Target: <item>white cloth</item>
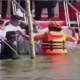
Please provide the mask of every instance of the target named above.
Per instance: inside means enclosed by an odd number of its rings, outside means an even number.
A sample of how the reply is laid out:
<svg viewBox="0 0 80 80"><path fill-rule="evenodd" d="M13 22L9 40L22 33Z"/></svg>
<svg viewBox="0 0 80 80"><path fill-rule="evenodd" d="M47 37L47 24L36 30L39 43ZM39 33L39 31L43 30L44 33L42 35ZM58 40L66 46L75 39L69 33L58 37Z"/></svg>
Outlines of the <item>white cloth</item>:
<svg viewBox="0 0 80 80"><path fill-rule="evenodd" d="M15 26L10 23L5 27L5 30L6 32L11 31L15 31L20 30L21 31L23 30L19 27L21 26Z"/></svg>
<svg viewBox="0 0 80 80"><path fill-rule="evenodd" d="M1 38L0 43L2 40L6 40L5 39L6 32L0 29L0 40ZM1 52L1 43L0 45L0 54Z"/></svg>
<svg viewBox="0 0 80 80"><path fill-rule="evenodd" d="M41 45L39 43L35 43L35 53L38 54L36 55L41 54ZM25 45L26 50L29 52L31 52L30 47L30 41L28 41L26 40L24 45Z"/></svg>
<svg viewBox="0 0 80 80"><path fill-rule="evenodd" d="M66 41L66 48L69 49L76 47L77 43L78 40L77 40L74 42ZM62 28L63 32L68 35L71 36L72 36L72 32L73 34L72 30L71 30L68 28Z"/></svg>
<svg viewBox="0 0 80 80"><path fill-rule="evenodd" d="M12 31L18 31L16 30L22 31L21 27L19 26L15 26L10 23L6 26L5 27L5 32ZM16 45L17 43L16 42L20 40L19 37L15 43Z"/></svg>
<svg viewBox="0 0 80 80"><path fill-rule="evenodd" d="M5 29L4 31L0 29L0 36L4 37L5 38L6 33Z"/></svg>
<svg viewBox="0 0 80 80"><path fill-rule="evenodd" d="M44 29L40 29L39 28L38 33L42 33L50 31L48 29L48 27Z"/></svg>
<svg viewBox="0 0 80 80"><path fill-rule="evenodd" d="M23 17L23 15L22 11L18 8L16 12L16 16L17 15L21 17Z"/></svg>

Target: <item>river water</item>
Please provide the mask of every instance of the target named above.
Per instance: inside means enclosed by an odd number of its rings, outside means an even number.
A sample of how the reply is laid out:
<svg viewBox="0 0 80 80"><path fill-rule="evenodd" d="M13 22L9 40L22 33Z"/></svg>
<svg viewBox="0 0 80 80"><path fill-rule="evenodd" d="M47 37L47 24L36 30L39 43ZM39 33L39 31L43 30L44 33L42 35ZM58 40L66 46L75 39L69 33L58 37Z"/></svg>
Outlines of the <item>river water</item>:
<svg viewBox="0 0 80 80"><path fill-rule="evenodd" d="M20 56L21 58L17 60L0 60L0 80L70 80L68 79L73 80L78 80L78 79L80 80L80 52L79 48L80 50L80 46L79 44L76 48L69 50L68 51L68 55L64 56L66 55L60 56L57 55L53 56L50 55L46 56L40 56L42 55L35 56L37 57L33 60L31 60L29 55Z"/></svg>

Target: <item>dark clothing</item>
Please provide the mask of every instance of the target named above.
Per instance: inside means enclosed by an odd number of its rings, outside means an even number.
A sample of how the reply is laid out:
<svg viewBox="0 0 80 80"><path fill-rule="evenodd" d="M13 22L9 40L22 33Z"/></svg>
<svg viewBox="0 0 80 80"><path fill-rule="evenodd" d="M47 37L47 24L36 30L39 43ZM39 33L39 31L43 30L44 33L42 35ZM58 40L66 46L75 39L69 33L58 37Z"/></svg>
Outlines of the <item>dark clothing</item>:
<svg viewBox="0 0 80 80"><path fill-rule="evenodd" d="M50 18L54 17L54 8L52 7L53 8L49 8L51 7L47 8L48 12L48 19L52 19Z"/></svg>
<svg viewBox="0 0 80 80"><path fill-rule="evenodd" d="M26 4L25 0L16 0L25 11L26 9ZM12 2L11 3L11 15L13 15L13 11ZM30 1L30 2L31 12L32 10L32 1Z"/></svg>
<svg viewBox="0 0 80 80"><path fill-rule="evenodd" d="M2 48L1 54L0 54L0 59L19 59L19 56L16 54L17 53L17 44L15 44L15 41L18 39L16 38L16 32L15 31L10 31L6 33L6 38L8 39L5 42L8 43L6 44L3 41L4 44ZM16 53L14 52L14 50L16 51ZM7 44L9 44L7 45ZM13 50L13 49L15 49ZM9 46L8 46L9 45Z"/></svg>
<svg viewBox="0 0 80 80"><path fill-rule="evenodd" d="M27 5L25 0L20 0L20 4L22 8L26 10L26 5ZM30 0L30 6L32 12L32 0Z"/></svg>
<svg viewBox="0 0 80 80"><path fill-rule="evenodd" d="M19 57L15 54L17 53L13 53L15 52L11 49L5 44L4 43L3 47L0 57L0 59L19 59ZM13 49L17 51L16 49L17 49L15 45L12 43L6 41Z"/></svg>
<svg viewBox="0 0 80 80"><path fill-rule="evenodd" d="M2 0L2 9L1 16L2 18L6 18L7 14L8 2L8 0Z"/></svg>
<svg viewBox="0 0 80 80"><path fill-rule="evenodd" d="M36 20L40 20L41 18L42 9L45 8L47 8L48 12L48 18L54 17L54 7L56 6L56 2L58 1L43 1L45 0L41 1L35 1L37 0L34 1L35 7L35 18Z"/></svg>
<svg viewBox="0 0 80 80"><path fill-rule="evenodd" d="M53 1L48 0L50 1L44 1L46 0L39 1L35 0L34 3L38 6L42 7L42 8L55 7L56 5L57 0L56 2L55 0Z"/></svg>
<svg viewBox="0 0 80 80"><path fill-rule="evenodd" d="M26 33L26 35L29 35L29 26L22 22L19 26L23 29L25 29ZM33 33L37 33L37 30L35 25L33 25Z"/></svg>
<svg viewBox="0 0 80 80"><path fill-rule="evenodd" d="M20 4L22 8L26 10L26 4L25 0L20 0Z"/></svg>
<svg viewBox="0 0 80 80"><path fill-rule="evenodd" d="M35 20L41 20L42 9L44 8L36 7L35 8ZM54 17L54 8L47 8L48 14L48 19L50 19Z"/></svg>
<svg viewBox="0 0 80 80"><path fill-rule="evenodd" d="M29 35L29 26L22 22L21 23L19 26L23 29L25 29L26 33L26 35Z"/></svg>
<svg viewBox="0 0 80 80"><path fill-rule="evenodd" d="M21 7L26 10L26 1L24 0L19 0L20 2ZM32 12L32 0L30 0L30 4L31 10Z"/></svg>
<svg viewBox="0 0 80 80"><path fill-rule="evenodd" d="M37 5L36 4L38 3L35 3L35 20L40 20L41 18L42 10L43 8Z"/></svg>

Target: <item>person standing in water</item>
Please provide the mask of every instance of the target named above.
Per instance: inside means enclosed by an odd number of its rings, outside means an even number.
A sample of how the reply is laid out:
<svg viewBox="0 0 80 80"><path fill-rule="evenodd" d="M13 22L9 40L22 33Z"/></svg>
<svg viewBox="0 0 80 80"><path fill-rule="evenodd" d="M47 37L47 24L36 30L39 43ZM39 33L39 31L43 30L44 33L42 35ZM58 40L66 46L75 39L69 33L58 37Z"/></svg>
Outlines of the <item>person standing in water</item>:
<svg viewBox="0 0 80 80"><path fill-rule="evenodd" d="M34 36L34 40L36 41L37 40L42 40L42 47L41 54L46 55L53 55L51 54L56 55L60 54L58 55L63 54L67 54L67 50L65 46L66 46L65 43L67 41L75 42L76 41L78 37L77 32L76 34L73 30L74 35L73 33L73 37L66 34L62 31L62 28L61 28L59 23L55 21L53 21L49 23L48 27L49 31L42 34L41 34ZM20 31L18 32L27 40L29 40L29 36L25 35Z"/></svg>

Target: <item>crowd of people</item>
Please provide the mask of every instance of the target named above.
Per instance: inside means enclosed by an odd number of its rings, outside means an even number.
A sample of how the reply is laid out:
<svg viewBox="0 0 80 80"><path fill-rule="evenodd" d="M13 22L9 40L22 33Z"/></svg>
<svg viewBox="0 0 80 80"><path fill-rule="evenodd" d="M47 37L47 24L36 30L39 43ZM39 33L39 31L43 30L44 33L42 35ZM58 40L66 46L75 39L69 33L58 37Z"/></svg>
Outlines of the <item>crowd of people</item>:
<svg viewBox="0 0 80 80"><path fill-rule="evenodd" d="M43 10L45 8L47 8L48 15L48 19L54 19L54 15L55 15L54 9L56 6L57 2L62 3L63 3L63 0L30 0L30 5L31 11L32 13L32 10L35 6L35 14L34 12L35 16L35 20L41 20L42 9ZM8 4L8 0L3 0L1 1L2 3L2 7L1 16L3 19L7 18L7 12ZM17 1L19 3L22 8L26 10L26 1L24 0L14 0ZM73 3L77 2L75 3L79 3L80 1L78 0L68 0L69 2ZM11 10L11 15L13 15L13 11L12 0L10 2L11 6L10 10L11 8L10 12ZM33 6L33 4L34 4L34 5Z"/></svg>
<svg viewBox="0 0 80 80"><path fill-rule="evenodd" d="M27 35L29 34L28 25L24 24L23 22L23 18L21 16L17 15L13 15L13 13L12 13L11 20L5 24L6 23L2 20L0 20L0 42L2 46L1 52L0 55L0 59L19 59L19 55L18 57L15 53L15 51L18 52L17 49L17 36L18 34L22 36L24 39L29 40L29 38L30 37L26 36ZM61 29L59 24L57 22L53 21L50 24L49 22L48 29L49 31L43 34L35 36L34 39L37 40L42 40L43 43L45 43L45 44L42 44L42 55L43 53L46 54L44 53L49 54L56 54L56 52L58 52L58 54L64 53L67 54L67 49L66 51L65 44L64 46L66 40L74 42L77 38L77 36L75 32L74 33L73 37L69 36L70 35L65 35L62 31L62 29ZM56 6L57 0L52 1L48 0L44 1L46 0L40 1L42 0L34 0L35 8L35 20L41 20L41 16L42 10L43 8L47 8L48 12L48 19L49 19L53 20L54 14L54 9ZM7 6L8 0L2 0L2 12L1 16L3 19L8 17L6 15L7 11ZM25 0L20 0L16 0L17 2L19 1L20 5L26 10L25 5ZM26 30L26 35L23 34L22 32L23 26ZM13 48L15 50L13 50L8 46L5 44L3 43L5 42ZM59 45L62 47L57 46L61 41L62 44ZM32 0L31 2L31 12L32 10ZM52 44L53 46L49 45L48 45L49 43ZM53 44L54 42L56 46L55 46ZM6 3L6 5L3 4ZM54 50L53 47L55 47ZM55 39L53 38L56 37ZM11 10L12 11L12 7ZM47 45L45 45L46 43ZM57 45L56 44L57 42ZM56 50L57 48L57 51Z"/></svg>
<svg viewBox="0 0 80 80"><path fill-rule="evenodd" d="M0 2L2 3L2 7L1 16L4 20L5 19L7 18L7 14L8 4L8 0L1 0ZM21 7L25 9L26 9L25 6L25 0L16 0L19 4L20 2ZM10 10L11 8L10 12L11 10L11 15L13 15L13 9L12 4L12 0L10 2L11 7Z"/></svg>
<svg viewBox="0 0 80 80"><path fill-rule="evenodd" d="M0 57L1 59L5 59L10 58L15 59L20 58L15 54L14 49L17 53L17 42L16 44L17 38L17 32L15 31L19 30L22 31L21 27L19 26L21 22L22 19L23 18L17 15L14 15L12 16L10 21L5 24L7 25L4 25L4 21L2 20L0 20L0 34L1 38L0 39L2 43L2 48ZM4 45L4 41L10 45L14 50L13 51L10 47L5 44Z"/></svg>
<svg viewBox="0 0 80 80"><path fill-rule="evenodd" d="M43 34L38 35L34 36L34 40L39 41L37 40L42 40L42 44L43 42L42 47L41 54L45 55L54 54L52 55L56 54L54 55L59 54L59 55L62 54L67 54L67 51L65 46L65 42L66 40L69 41L74 42L76 41L78 37L76 33L75 32L74 30L73 33L73 37L70 36L65 34L62 30L58 22L54 21L53 21L49 23L48 27L48 31L43 33ZM19 56L15 54L15 50L17 53L17 47L18 49L17 45L17 41L16 43L17 39L17 36L18 34L22 36L24 39L29 40L29 35L24 35L23 33L20 25L22 21L22 18L19 16L15 15L11 17L11 21L9 21L6 25L5 27L4 25L4 21L0 20L0 33L1 31L0 37L1 45L3 46L0 54L0 59L19 59ZM9 45L4 44L5 42ZM2 37L2 35L3 31L4 33ZM10 46L13 48L8 47Z"/></svg>

